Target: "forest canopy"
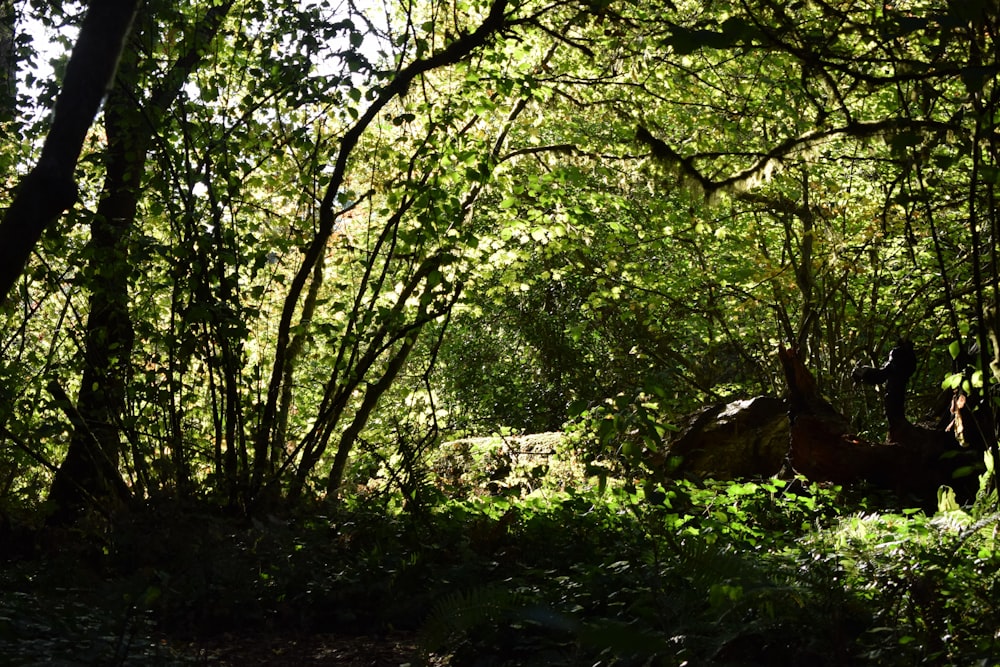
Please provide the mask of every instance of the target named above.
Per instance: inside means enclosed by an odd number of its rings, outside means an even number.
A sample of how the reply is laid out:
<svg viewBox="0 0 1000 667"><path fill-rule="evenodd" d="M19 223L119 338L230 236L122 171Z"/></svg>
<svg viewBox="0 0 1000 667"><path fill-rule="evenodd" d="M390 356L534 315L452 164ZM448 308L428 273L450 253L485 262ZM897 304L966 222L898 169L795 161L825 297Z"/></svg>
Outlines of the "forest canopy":
<svg viewBox="0 0 1000 667"><path fill-rule="evenodd" d="M879 428L878 409L850 385L854 366L879 361L901 336L916 341L922 354L916 394L925 408L941 381L988 387L1000 366L997 344L995 15L989 3L690 2L636 3L323 3L277 2L143 3L46 4L10 1L3 4L3 252L3 503L20 506L48 498L50 511L103 510L158 495L209 496L241 509L345 492L351 486L418 476L426 456L447 436L553 431L582 424L588 457L614 456L636 428L654 450L680 416L704 403L783 391L774 352L787 344L801 350L823 389L868 429ZM57 40L44 52L34 37L48 33Z"/></svg>

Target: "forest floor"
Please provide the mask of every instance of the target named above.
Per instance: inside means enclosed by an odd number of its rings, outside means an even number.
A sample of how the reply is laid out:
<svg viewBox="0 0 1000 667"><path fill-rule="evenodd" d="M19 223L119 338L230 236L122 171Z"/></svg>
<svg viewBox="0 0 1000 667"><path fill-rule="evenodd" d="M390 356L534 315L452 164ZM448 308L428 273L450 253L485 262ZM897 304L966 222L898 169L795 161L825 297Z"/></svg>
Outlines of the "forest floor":
<svg viewBox="0 0 1000 667"><path fill-rule="evenodd" d="M179 666L206 665L221 667L291 666L394 667L419 664L433 667L450 664L446 657L430 656L421 651L416 632L391 632L365 635L301 630L284 627L271 628L248 625L245 629L194 636L164 631L142 614L122 613L116 586L104 587L83 573L80 587L55 585L44 561L9 563L0 572L0 665L28 665L51 664L70 667L98 664ZM63 574L80 576L61 563Z"/></svg>
<svg viewBox="0 0 1000 667"><path fill-rule="evenodd" d="M365 626L338 628L336 614L321 613L321 618L311 618L311 609L287 609L288 618L303 619L302 624L282 620L275 622L258 621L261 601L260 579L249 575L263 567L241 568L234 553L242 553L246 546L235 524L226 526L225 541L208 544L188 534L188 553L176 542L141 569L124 568L110 556L102 553L81 534L62 532L59 548L37 548L32 553L0 561L0 665L129 665L294 666L397 667L404 665L448 665L447 658L429 656L420 648L417 633ZM231 589L195 570L195 583L184 581L184 573L192 570L196 561L213 570L217 578L225 571L234 575ZM135 546L149 558L163 545L152 539ZM164 522L147 528L147 536L163 537ZM168 628L161 623L164 604L170 613ZM321 571L332 564L321 563L315 569Z"/></svg>
<svg viewBox="0 0 1000 667"><path fill-rule="evenodd" d="M308 513L246 518L199 507L163 506L69 529L23 531L20 551L9 538L0 546L0 626L0 665L79 667L295 666L400 667L404 665L647 664L843 665L1000 664L995 598L1000 562L994 497L970 514L956 507L931 515L880 496L834 487L769 481L676 483L659 497L626 488L538 497L443 502L424 514L406 514L376 506L315 507Z"/></svg>
<svg viewBox="0 0 1000 667"><path fill-rule="evenodd" d="M185 643L174 648L199 663L224 667L245 667L295 665L304 667L326 665L349 667L398 667L417 664L440 666L449 664L446 658L421 658L414 635L401 633L381 636L350 636L334 634L303 634L283 632L244 635L228 633L211 639Z"/></svg>

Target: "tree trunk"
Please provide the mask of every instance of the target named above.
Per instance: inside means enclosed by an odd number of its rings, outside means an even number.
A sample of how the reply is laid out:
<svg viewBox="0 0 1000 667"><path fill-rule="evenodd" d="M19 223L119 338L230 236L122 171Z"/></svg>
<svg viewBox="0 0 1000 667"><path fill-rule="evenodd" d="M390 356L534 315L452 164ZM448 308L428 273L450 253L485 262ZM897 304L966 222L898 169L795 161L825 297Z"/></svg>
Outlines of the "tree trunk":
<svg viewBox="0 0 1000 667"><path fill-rule="evenodd" d="M12 121L17 116L16 105L16 82L18 63L15 40L16 35L15 26L17 19L17 11L14 4L14 0L0 0L0 123Z"/></svg>
<svg viewBox="0 0 1000 667"><path fill-rule="evenodd" d="M982 452L962 449L950 432L916 426L907 420L904 413L905 385L916 366L911 345L902 344L891 353L889 362L880 369L860 368L855 375L857 380L886 386L885 405L889 426L886 443L874 443L858 438L849 420L818 394L813 377L794 348L779 352L789 389L790 446L789 459L794 470L811 480L847 484L861 481L905 495L914 495L929 504L935 502L940 486L952 486L965 499L972 498L976 489L976 477L967 474L956 478L956 472L969 470L982 461Z"/></svg>
<svg viewBox="0 0 1000 667"><path fill-rule="evenodd" d="M853 373L854 381L874 385L883 385L885 390L884 399L884 410L889 427L891 442L893 430L901 428L908 422L905 413L906 386L917 367L917 360L912 342L902 339L890 352L888 360L881 368L859 367Z"/></svg>
<svg viewBox="0 0 1000 667"><path fill-rule="evenodd" d="M105 157L106 171L104 192L91 223L91 238L86 251L90 261L86 280L90 287L89 312L85 334L84 369L76 407L87 427L75 429L67 455L54 480L50 497L61 511L70 512L84 504L81 488L96 496L102 495L109 466L117 470L122 447L120 431L126 412L126 394L130 378L130 365L134 334L129 310L128 287L132 271L129 259L129 236L134 222L147 139L137 130L140 119L129 101L132 95L131 86L119 83L109 97L104 123L108 141ZM94 439L101 450L97 458L88 451Z"/></svg>
<svg viewBox="0 0 1000 667"><path fill-rule="evenodd" d="M326 489L328 494L335 497L342 483L349 456L358 437L365 426L371 413L382 396L388 389L404 366L419 334L419 329L404 341L400 348L390 360L382 377L376 382L369 385L362 402L351 423L341 436L333 464L327 480Z"/></svg>
<svg viewBox="0 0 1000 667"><path fill-rule="evenodd" d="M71 519L90 499L107 495L109 477L116 477L122 446L121 431L126 415L134 335L129 308L129 284L133 273L129 257L129 236L134 226L149 143L166 119L165 115L191 72L201 60L205 45L214 37L230 4L213 6L159 86L153 90L145 110L134 101L142 98L138 91L140 50L130 48L119 76L106 101L104 118L107 146L105 153L106 174L101 198L91 224L91 237L88 248L89 265L86 274L90 291L89 312L85 334L84 369L76 408L84 423L76 426L67 455L54 479L50 497L56 505L55 521ZM156 30L154 18L146 14L144 30Z"/></svg>
<svg viewBox="0 0 1000 667"><path fill-rule="evenodd" d="M138 0L92 0L65 72L63 84L56 102L53 121L37 164L21 181L14 199L0 223L0 299L6 298L22 271L31 252L44 230L75 202L76 194L74 171L84 141L103 98L113 78L138 5Z"/></svg>

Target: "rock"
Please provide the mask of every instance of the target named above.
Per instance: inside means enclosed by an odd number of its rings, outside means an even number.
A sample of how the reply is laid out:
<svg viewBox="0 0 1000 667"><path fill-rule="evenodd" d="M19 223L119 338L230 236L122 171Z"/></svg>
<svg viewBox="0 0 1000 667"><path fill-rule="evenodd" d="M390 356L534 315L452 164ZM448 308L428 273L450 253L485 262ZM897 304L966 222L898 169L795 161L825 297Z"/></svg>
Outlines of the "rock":
<svg viewBox="0 0 1000 667"><path fill-rule="evenodd" d="M459 496L486 489L493 494L527 493L541 486L543 478L557 486L579 476L578 465L569 457L564 444L566 436L559 431L533 434L463 438L443 443L432 457L431 466L440 486L450 495Z"/></svg>

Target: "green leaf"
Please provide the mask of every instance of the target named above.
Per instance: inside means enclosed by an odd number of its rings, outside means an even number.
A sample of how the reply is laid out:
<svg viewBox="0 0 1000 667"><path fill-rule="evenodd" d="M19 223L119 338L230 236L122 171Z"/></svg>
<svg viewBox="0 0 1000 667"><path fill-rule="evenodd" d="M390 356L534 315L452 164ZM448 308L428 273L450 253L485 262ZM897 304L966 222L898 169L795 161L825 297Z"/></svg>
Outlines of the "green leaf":
<svg viewBox="0 0 1000 667"><path fill-rule="evenodd" d="M940 387L945 390L953 390L961 386L964 377L962 373L957 373L946 376Z"/></svg>

